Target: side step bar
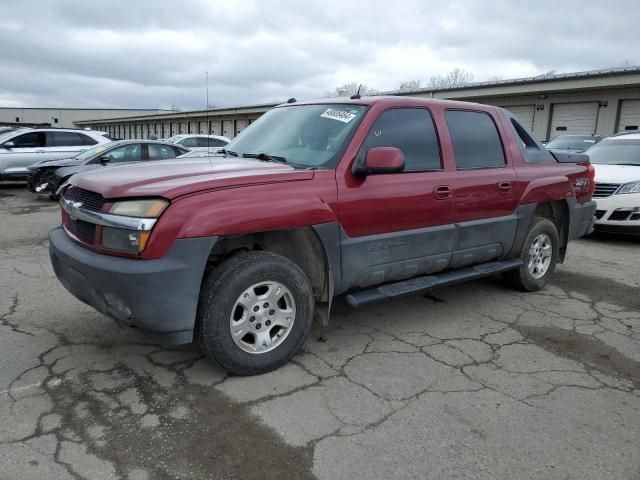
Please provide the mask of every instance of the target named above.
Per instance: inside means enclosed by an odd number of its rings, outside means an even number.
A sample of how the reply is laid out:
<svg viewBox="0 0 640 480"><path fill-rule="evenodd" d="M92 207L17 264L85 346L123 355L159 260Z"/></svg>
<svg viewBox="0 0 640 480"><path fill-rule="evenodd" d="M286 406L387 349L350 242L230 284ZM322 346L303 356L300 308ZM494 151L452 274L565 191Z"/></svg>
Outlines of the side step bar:
<svg viewBox="0 0 640 480"><path fill-rule="evenodd" d="M476 279L519 268L523 265L522 260L518 259L507 260L490 262L463 269L450 271L438 274L419 277L349 294L344 298L351 307L356 308L371 303L433 289L447 286Z"/></svg>

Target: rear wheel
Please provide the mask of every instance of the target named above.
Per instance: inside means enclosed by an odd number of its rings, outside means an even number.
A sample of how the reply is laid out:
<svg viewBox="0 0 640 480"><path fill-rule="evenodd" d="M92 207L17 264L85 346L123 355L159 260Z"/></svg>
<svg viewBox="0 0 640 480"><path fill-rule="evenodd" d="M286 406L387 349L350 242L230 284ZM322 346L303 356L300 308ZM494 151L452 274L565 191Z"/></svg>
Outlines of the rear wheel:
<svg viewBox="0 0 640 480"><path fill-rule="evenodd" d="M200 347L206 355L231 373L241 375L254 375L274 370L289 361L302 345L309 334L312 322L314 301L310 283L303 271L293 262L284 257L267 252L243 252L226 261L209 274L202 287L198 311L196 336Z"/></svg>
<svg viewBox="0 0 640 480"><path fill-rule="evenodd" d="M546 218L537 217L534 222L524 242L520 255L523 265L518 269L505 273L504 278L509 284L523 291L539 291L545 286L555 270L559 252L559 237L557 229L554 223Z"/></svg>

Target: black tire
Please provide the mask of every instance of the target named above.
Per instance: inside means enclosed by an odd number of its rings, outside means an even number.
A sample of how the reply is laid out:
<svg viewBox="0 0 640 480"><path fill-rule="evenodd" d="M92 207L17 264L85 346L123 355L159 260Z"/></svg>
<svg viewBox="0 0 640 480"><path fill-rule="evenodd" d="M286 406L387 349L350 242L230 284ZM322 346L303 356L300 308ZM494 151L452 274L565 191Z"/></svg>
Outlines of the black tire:
<svg viewBox="0 0 640 480"><path fill-rule="evenodd" d="M201 289L197 315L195 336L199 346L205 355L229 372L238 375L256 375L276 369L288 362L302 346L309 335L313 321L314 299L310 283L304 272L295 263L284 257L269 252L253 251L240 253L227 260L210 273L204 281ZM291 293L295 302L296 310L294 321L287 336L272 350L261 353L248 353L238 346L232 338L230 321L236 302L245 290L262 281L278 282L286 287Z"/></svg>
<svg viewBox="0 0 640 480"><path fill-rule="evenodd" d="M536 217L524 242L519 257L524 264L519 269L507 272L503 275L506 283L520 290L530 292L538 291L544 288L554 272L559 254L559 235L555 224L547 218L540 217ZM541 277L537 278L533 275L529 268L530 250L534 241L540 234L545 234L550 238L552 246L550 262L546 271Z"/></svg>

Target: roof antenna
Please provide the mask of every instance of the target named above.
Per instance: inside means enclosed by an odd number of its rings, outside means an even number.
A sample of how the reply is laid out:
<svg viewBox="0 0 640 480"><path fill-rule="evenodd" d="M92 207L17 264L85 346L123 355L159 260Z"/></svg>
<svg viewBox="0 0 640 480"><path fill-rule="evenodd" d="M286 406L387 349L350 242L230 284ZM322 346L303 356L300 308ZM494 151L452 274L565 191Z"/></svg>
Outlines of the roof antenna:
<svg viewBox="0 0 640 480"><path fill-rule="evenodd" d="M360 93L362 85L363 84L359 84L358 89L356 93L349 98L352 99L360 99L361 97Z"/></svg>

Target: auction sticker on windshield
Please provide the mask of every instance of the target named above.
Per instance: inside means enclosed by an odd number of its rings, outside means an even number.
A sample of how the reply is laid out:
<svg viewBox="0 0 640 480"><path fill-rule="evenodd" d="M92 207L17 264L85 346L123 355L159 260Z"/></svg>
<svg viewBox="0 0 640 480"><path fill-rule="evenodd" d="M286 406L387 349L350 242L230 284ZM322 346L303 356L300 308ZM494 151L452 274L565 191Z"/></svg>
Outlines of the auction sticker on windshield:
<svg viewBox="0 0 640 480"><path fill-rule="evenodd" d="M320 115L321 117L336 120L344 123L348 123L354 119L357 115L353 113L346 111L334 108L328 108L325 112Z"/></svg>

